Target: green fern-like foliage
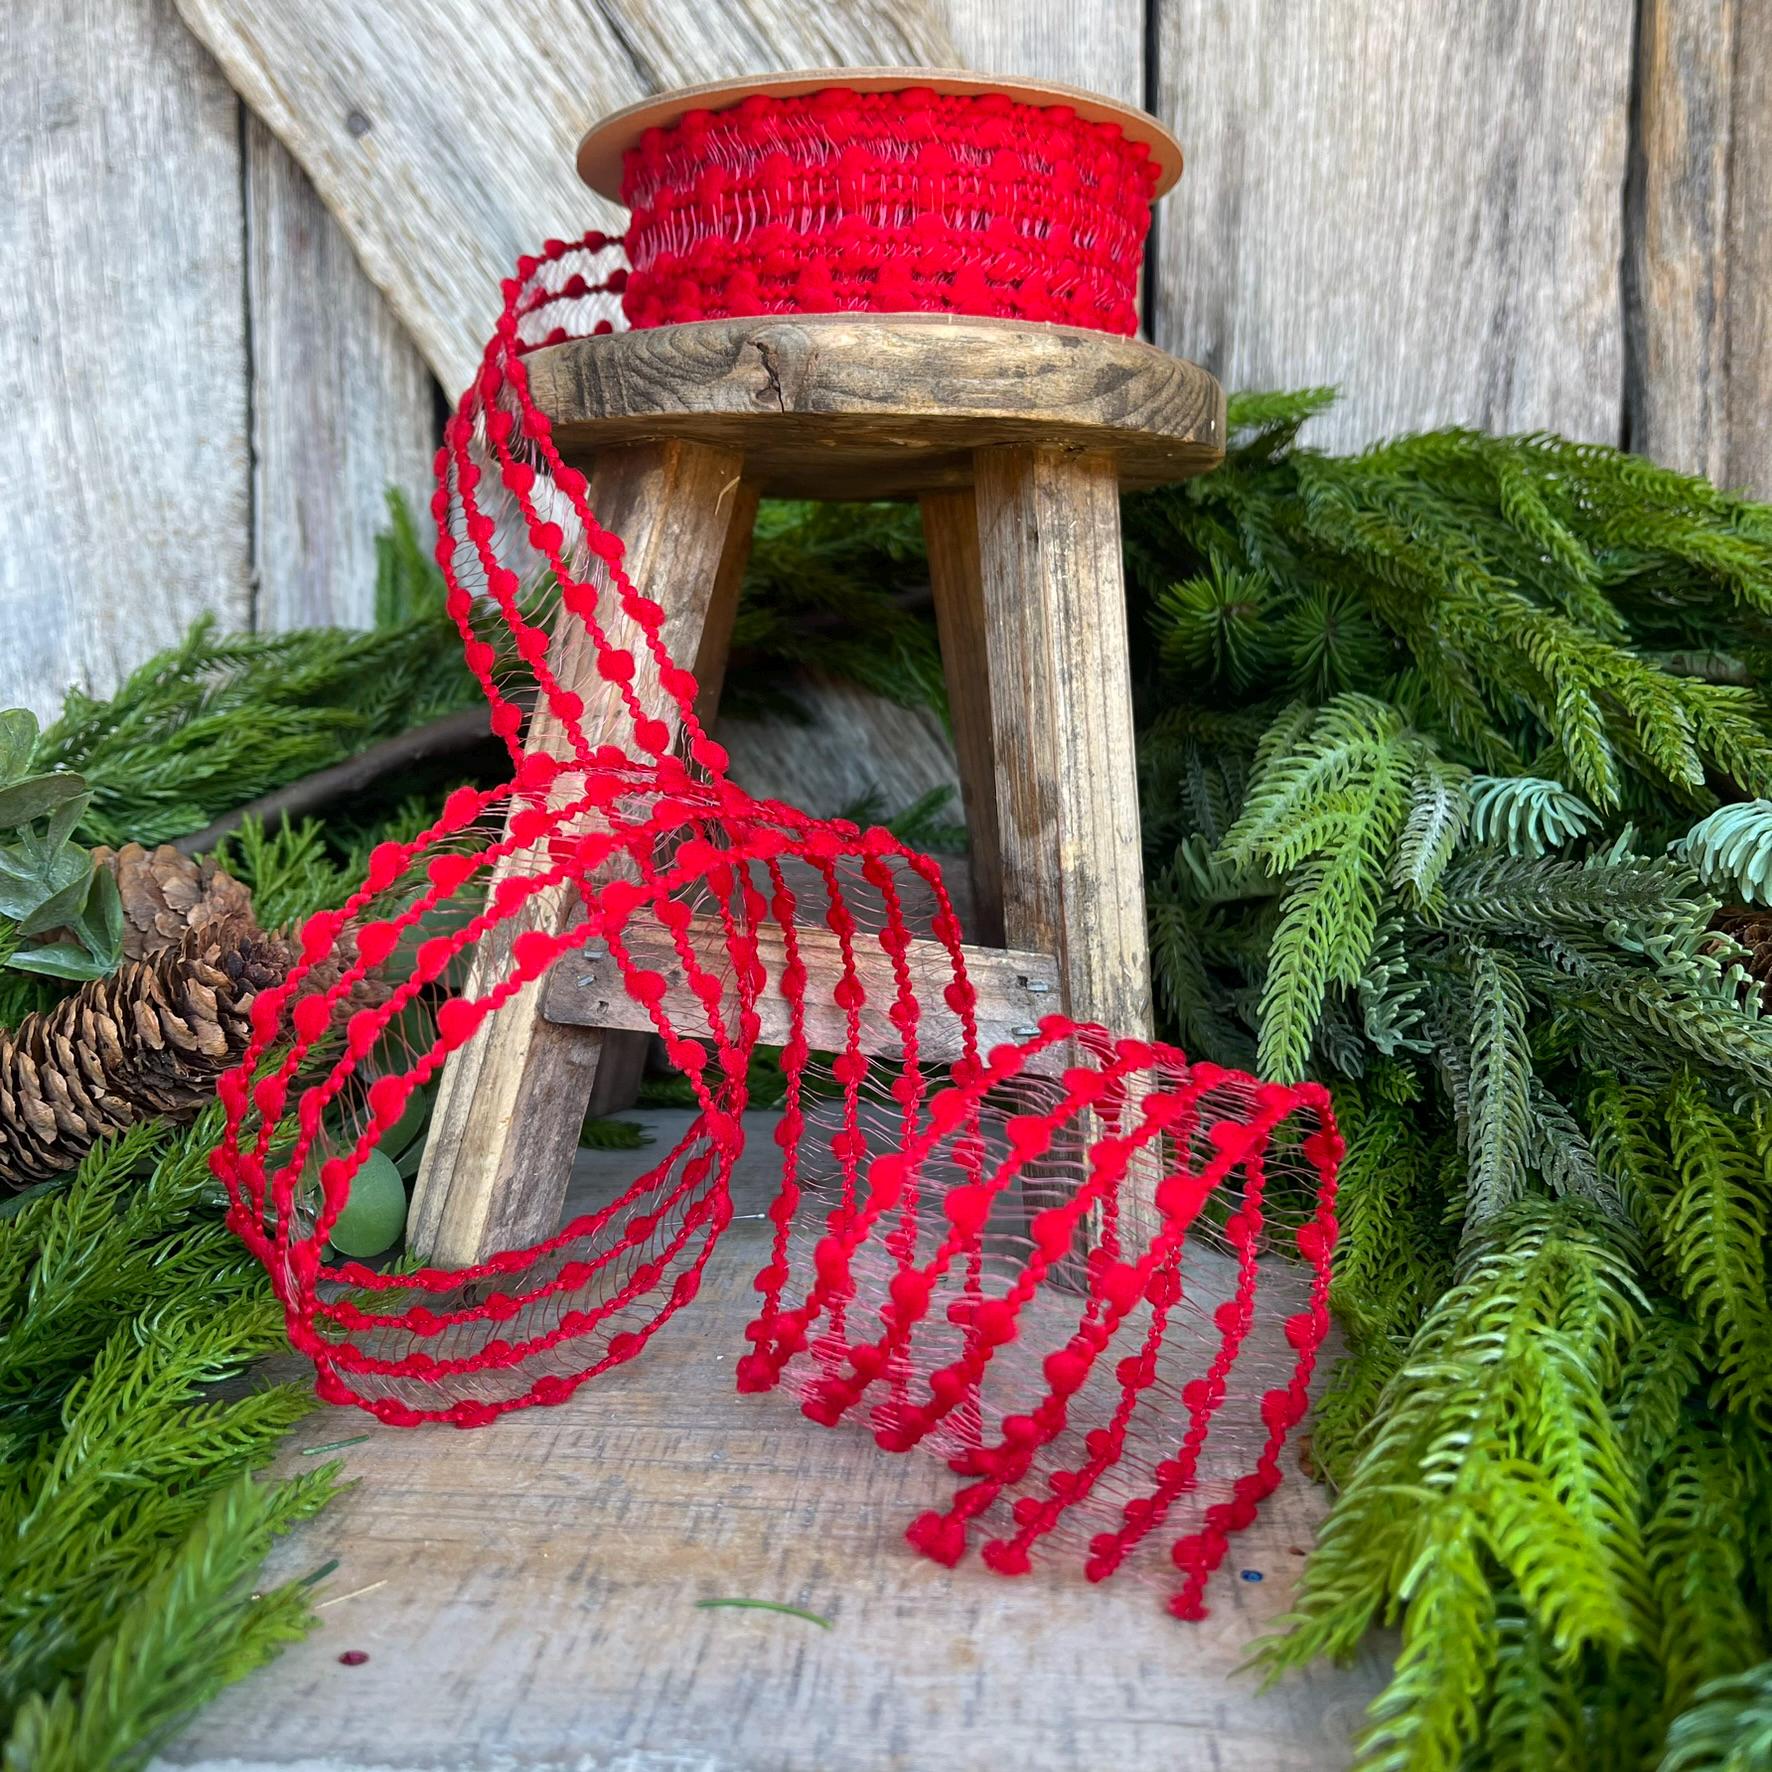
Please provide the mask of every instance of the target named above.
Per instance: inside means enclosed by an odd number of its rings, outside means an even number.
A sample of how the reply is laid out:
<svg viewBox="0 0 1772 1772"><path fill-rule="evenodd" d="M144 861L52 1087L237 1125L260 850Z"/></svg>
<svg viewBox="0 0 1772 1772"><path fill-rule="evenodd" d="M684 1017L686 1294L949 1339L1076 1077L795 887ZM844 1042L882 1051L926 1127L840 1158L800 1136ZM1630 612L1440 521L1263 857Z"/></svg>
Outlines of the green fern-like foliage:
<svg viewBox="0 0 1772 1772"><path fill-rule="evenodd" d="M1402 1652L1359 1747L1362 1765L1418 1772L1752 1764L1772 1581L1765 1247L1772 1028L1752 957L1710 926L1725 900L1763 901L1772 785L1772 512L1609 448L1441 431L1338 458L1307 447L1323 392L1237 397L1223 469L1123 507L1154 992L1162 1032L1204 1058L1331 1080L1349 1139L1333 1304L1347 1347L1318 1394L1309 1462L1338 1492L1275 1668L1354 1649L1372 1624L1397 1624ZM94 788L86 839L180 835L296 774L475 697L415 527L397 522L384 546L376 632L231 641L203 632L103 705L74 699L31 767L79 769ZM184 1346L157 1276L215 1299L212 1330L250 1315L253 1278L192 1222L201 1162L126 1138L11 1243L0 1219L0 1453L30 1462L124 1324ZM904 507L766 506L745 590L726 705L785 708L801 668L836 671L902 700L942 705L915 513ZM77 1764L160 1728L138 1666L177 1704L226 1669L202 1620L226 1619L251 1659L251 1620L202 1583L215 1517L191 1500L154 1529L184 1588L134 1586L105 1628L65 1567L18 1571L19 1588L57 1596L82 1643L56 1647L43 1614L20 1619L40 1680L19 1706L8 1766ZM268 902L297 906L329 895L397 805L306 826L244 827L227 854ZM193 1683L178 1683L137 1599L179 1625ZM949 813L930 803L902 815L921 843L958 839ZM250 1532L250 1492L221 1485L202 1504L238 1509L216 1533ZM756 1054L751 1099L780 1094L779 1062ZM171 1445L200 1404L166 1403ZM670 1105L681 1087L654 1077L646 1098Z"/></svg>
<svg viewBox="0 0 1772 1772"><path fill-rule="evenodd" d="M1193 1052L1287 1076L1329 1076L1349 1139L1333 1305L1347 1346L1317 1400L1309 1462L1338 1489L1291 1631L1268 1650L1273 1666L1350 1652L1373 1623L1401 1622L1401 1654L1360 1748L1361 1765L1422 1772L1575 1765L1645 1772L1672 1750L1671 1724L1765 1653L1757 1626L1772 1600L1772 1473L1765 1458L1772 1023L1747 955L1711 926L1723 901L1765 902L1772 875L1772 512L1611 450L1550 439L1437 432L1336 459L1301 444L1321 394L1235 402L1232 449L1222 472L1126 506L1134 617L1154 643L1135 652L1155 994L1169 1031Z"/></svg>
<svg viewBox="0 0 1772 1772"><path fill-rule="evenodd" d="M1595 827L1598 817L1579 797L1572 794L1558 781L1532 777L1484 777L1474 778L1470 784L1470 835L1475 843L1505 848L1511 855L1539 856L1560 848Z"/></svg>
<svg viewBox="0 0 1772 1772"><path fill-rule="evenodd" d="M1254 866L1288 883L1261 996L1259 1061L1265 1073L1286 1080L1302 1075L1330 986L1356 987L1370 960L1401 833L1412 809L1420 749L1393 709L1362 695L1347 692L1313 716L1297 709L1280 716L1257 751L1242 813L1219 847L1219 856L1232 865Z"/></svg>
<svg viewBox="0 0 1772 1772"><path fill-rule="evenodd" d="M1668 1732L1666 1753L1658 1772L1765 1772L1772 1764L1772 1662L1762 1662L1749 1669L1728 1674L1699 1688L1690 1707L1676 1718Z"/></svg>
<svg viewBox="0 0 1772 1772"><path fill-rule="evenodd" d="M1650 1580L1629 1464L1607 1401L1643 1323L1641 1298L1613 1238L1581 1208L1524 1201L1497 1217L1459 1282L1429 1311L1383 1396L1358 1458L1311 1559L1290 1635L1270 1641L1265 1659L1275 1669L1321 1654L1347 1655L1371 1626L1404 1613L1404 1652L1361 1746L1361 1767L1457 1766L1462 1745L1473 1738L1495 1666L1497 1595L1504 1584L1556 1656L1591 1649L1616 1654L1642 1642L1652 1619Z"/></svg>
<svg viewBox="0 0 1772 1772"><path fill-rule="evenodd" d="M1763 1623L1743 1591L1748 1567L1748 1524L1740 1471L1732 1464L1726 1439L1715 1423L1698 1415L1685 1421L1654 1474L1644 1536L1659 1622L1658 1648L1663 1685L1663 1719L1670 1724L1704 1685L1758 1662L1765 1652Z"/></svg>
<svg viewBox="0 0 1772 1772"><path fill-rule="evenodd" d="M1688 1073L1669 1092L1665 1119L1669 1136L1667 1182L1652 1198L1660 1246L1677 1278L1678 1288L1703 1332L1717 1374L1714 1400L1753 1419L1763 1430L1772 1429L1772 1294L1768 1287L1768 1165L1772 1144L1762 1121L1744 1122L1717 1110Z"/></svg>
<svg viewBox="0 0 1772 1772"><path fill-rule="evenodd" d="M1697 824L1675 848L1689 861L1707 885L1759 905L1772 904L1772 800L1760 799L1719 808Z"/></svg>
<svg viewBox="0 0 1772 1772"><path fill-rule="evenodd" d="M334 1465L280 1483L255 1480L290 1427L314 1406L302 1385L215 1386L284 1346L282 1311L263 1276L224 1223L206 1160L220 1129L217 1109L177 1134L148 1122L97 1148L65 1186L26 1199L0 1223L0 1633L0 1762L11 1772L138 1766L210 1694L308 1628L313 1618L301 1586L250 1595L247 1580L277 1535L323 1506L338 1484Z"/></svg>

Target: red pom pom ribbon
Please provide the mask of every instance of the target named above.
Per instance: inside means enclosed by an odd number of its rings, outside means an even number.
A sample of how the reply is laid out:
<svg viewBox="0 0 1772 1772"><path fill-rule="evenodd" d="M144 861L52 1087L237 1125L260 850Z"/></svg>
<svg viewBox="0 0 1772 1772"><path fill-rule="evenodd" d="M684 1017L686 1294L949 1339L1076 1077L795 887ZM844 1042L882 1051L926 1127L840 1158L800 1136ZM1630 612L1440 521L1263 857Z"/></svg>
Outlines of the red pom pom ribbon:
<svg viewBox="0 0 1772 1772"><path fill-rule="evenodd" d="M986 1565L1015 1575L1043 1545L1066 1547L1096 1580L1165 1542L1176 1614L1199 1617L1205 1582L1274 1484L1325 1330L1338 1139L1320 1086L1276 1087L1057 1016L1022 1043L981 1051L973 991L938 865L890 836L754 800L726 778L724 753L696 721L694 678L662 646L663 610L637 590L530 395L522 355L540 342L610 329L611 243L595 234L527 259L438 459L439 560L469 662L512 753L512 782L490 793L462 788L418 839L376 849L363 887L303 930L301 963L254 1007L250 1050L220 1087L228 1122L213 1166L230 1193L229 1221L266 1267L325 1401L359 1405L389 1423L478 1425L521 1406L558 1403L599 1372L632 1358L690 1300L732 1214L729 1179L746 1140L747 1075L767 993L787 1012L780 1181L738 1388L791 1387L816 1422L859 1421L885 1450L933 1449L963 1481L948 1505L910 1524L911 1544L950 1564L981 1534ZM644 139L631 158L634 322L822 306L953 308L1127 330L1152 168L1115 130L1002 100L834 92L690 116ZM499 1009L564 959L611 961L700 1103L689 1133L617 1198L529 1248L498 1252L470 1268L387 1275L321 1257L356 1172L452 1050L496 1033ZM547 577L585 634L606 689L595 720L550 671L547 637L520 588ZM447 996L415 1045L408 1010L438 979L461 975L471 949L508 956L477 997ZM863 1052L863 1018L885 1016L902 1045L890 1061ZM523 750L524 700L549 714L551 754ZM918 991L906 956L915 940L938 956L938 987ZM812 1056L812 1010L847 1030L832 1058ZM663 943L687 989L671 993L656 960Z"/></svg>

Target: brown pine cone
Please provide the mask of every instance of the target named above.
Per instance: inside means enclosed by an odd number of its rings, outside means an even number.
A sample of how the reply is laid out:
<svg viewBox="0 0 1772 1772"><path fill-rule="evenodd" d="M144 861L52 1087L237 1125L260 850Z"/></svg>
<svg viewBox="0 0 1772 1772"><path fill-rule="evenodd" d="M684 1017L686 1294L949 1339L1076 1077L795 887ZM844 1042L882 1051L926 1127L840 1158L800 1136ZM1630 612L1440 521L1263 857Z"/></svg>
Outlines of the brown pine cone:
<svg viewBox="0 0 1772 1772"><path fill-rule="evenodd" d="M1748 950L1746 969L1760 982L1763 1008L1772 1014L1772 910L1758 907L1735 905L1722 907L1713 916L1710 927L1726 935Z"/></svg>
<svg viewBox="0 0 1772 1772"><path fill-rule="evenodd" d="M116 877L124 914L123 956L130 960L150 957L183 938L186 929L200 929L224 917L251 912L251 892L211 860L197 862L166 843L151 851L132 841L115 852L101 845L92 852L97 865L110 867Z"/></svg>
<svg viewBox="0 0 1772 1772"><path fill-rule="evenodd" d="M216 1080L238 1060L250 1038L249 1011L257 992L282 981L298 953L285 939L260 931L248 911L211 918L146 959L127 960L109 977L88 983L44 1013L27 1016L14 1031L0 1034L0 1185L17 1189L73 1168L97 1140L152 1115L188 1120L213 1097Z"/></svg>

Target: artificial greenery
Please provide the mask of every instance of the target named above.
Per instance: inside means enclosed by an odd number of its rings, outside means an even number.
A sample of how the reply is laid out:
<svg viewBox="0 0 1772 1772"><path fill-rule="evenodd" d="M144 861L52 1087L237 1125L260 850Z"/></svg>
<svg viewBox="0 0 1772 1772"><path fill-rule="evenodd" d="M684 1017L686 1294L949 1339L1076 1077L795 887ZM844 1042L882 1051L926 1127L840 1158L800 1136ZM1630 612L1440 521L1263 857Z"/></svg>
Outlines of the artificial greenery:
<svg viewBox="0 0 1772 1772"><path fill-rule="evenodd" d="M1347 1347L1316 1407L1310 1457L1337 1494L1289 1630L1263 1651L1272 1670L1351 1651L1374 1624L1401 1623L1401 1652L1357 1750L1362 1768L1716 1765L1751 1737L1764 1686L1740 1683L1768 1651L1772 1321L1765 1248L1772 1191L1772 1030L1745 953L1712 926L1725 898L1761 899L1772 845L1772 713L1761 691L1772 655L1772 512L1612 451L1549 439L1434 433L1337 459L1297 443L1318 396L1238 404L1238 440L1219 474L1127 504L1135 621L1151 636L1137 684L1155 982L1171 1030L1191 1052L1331 1081L1349 1142L1333 1303Z"/></svg>
<svg viewBox="0 0 1772 1772"><path fill-rule="evenodd" d="M1403 1651L1357 1750L1367 1769L1765 1764L1767 1616L1772 1593L1772 1469L1763 1440L1772 1383L1765 1244L1772 1189L1772 1029L1748 955L1721 930L1724 901L1767 902L1772 869L1772 512L1606 448L1447 430L1338 458L1300 446L1298 432L1326 394L1235 401L1235 445L1223 469L1179 489L1129 498L1125 512L1153 969L1166 1032L1198 1055L1331 1082L1349 1141L1333 1302L1346 1344L1314 1413L1310 1461L1338 1495L1290 1629L1263 1652L1272 1670L1351 1651L1374 1624L1401 1623Z"/></svg>
<svg viewBox="0 0 1772 1772"><path fill-rule="evenodd" d="M36 720L26 709L0 711L0 965L15 972L76 981L106 976L118 963L122 950L123 915L114 875L94 866L93 858L73 837L92 796L83 779L71 771L34 768L39 734ZM21 1013L35 1002L37 995L9 978L0 989L0 1008Z"/></svg>
<svg viewBox="0 0 1772 1772"><path fill-rule="evenodd" d="M1444 431L1337 458L1298 442L1324 394L1239 400L1226 466L1182 488L1128 499L1125 514L1153 964L1164 1031L1197 1055L1331 1081L1348 1144L1333 1303L1346 1348L1317 1399L1309 1460L1337 1495L1288 1631L1263 1651L1272 1670L1352 1651L1374 1624L1400 1624L1400 1654L1357 1753L1386 1772L1573 1765L1678 1771L1766 1765L1771 1740L1772 1324L1766 1257L1772 1166L1772 1019L1721 907L1772 898L1772 512L1606 448ZM379 632L231 642L202 631L102 706L76 698L29 765L81 771L93 793L76 835L149 838L197 829L251 797L474 696L418 537L401 512L384 548ZM63 1400L145 1316L177 1333L168 1300L200 1284L220 1325L256 1284L216 1222L142 1220L110 1271L76 1256L96 1230L48 1228L128 1173L177 1173L200 1133L150 1149L125 1139L18 1217L45 1277L7 1292L0 1241L0 1423L19 1417L12 1471L61 1435ZM781 705L784 667L804 662L939 707L939 678L909 512L765 506L727 695ZM14 1739L68 1756L159 1728L128 1670L164 1666L146 1628L160 1615L204 1644L197 1573L261 1542L248 1490L217 1484L183 1521L178 1558L109 1575L111 1634L64 1649L21 1684ZM277 918L342 893L378 831L423 822L424 796L306 822L242 826L226 859ZM900 820L929 846L957 846L951 813L931 800ZM235 1667L199 1655L185 1698ZM754 1098L770 1098L770 1055L757 1055ZM663 1106L680 1092L660 1077L642 1098ZM146 1456L134 1411L120 1436Z"/></svg>
<svg viewBox="0 0 1772 1772"><path fill-rule="evenodd" d="M286 1431L313 1406L305 1385L251 1385L217 1395L215 1386L283 1346L282 1315L262 1272L225 1225L206 1157L219 1132L219 1108L183 1130L141 1125L95 1150L66 1185L31 1197L0 1222L0 1607L7 1652L0 1660L0 1763L10 1772L76 1772L138 1766L202 1700L306 1629L311 1616L300 1585L252 1595L246 1585L275 1535L322 1506L338 1482L333 1465L278 1483L257 1478Z"/></svg>
<svg viewBox="0 0 1772 1772"><path fill-rule="evenodd" d="M944 700L939 656L928 617L920 522L915 504L852 506L770 501L758 510L722 706L728 714L797 718L803 711L792 690L797 668L809 665L900 702L941 706Z"/></svg>

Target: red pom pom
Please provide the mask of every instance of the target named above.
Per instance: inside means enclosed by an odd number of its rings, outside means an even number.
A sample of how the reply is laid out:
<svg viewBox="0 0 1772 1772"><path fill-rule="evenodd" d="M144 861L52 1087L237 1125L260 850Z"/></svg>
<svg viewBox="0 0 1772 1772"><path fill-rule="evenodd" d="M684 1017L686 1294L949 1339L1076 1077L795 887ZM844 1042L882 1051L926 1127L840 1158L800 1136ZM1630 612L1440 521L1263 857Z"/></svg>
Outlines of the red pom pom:
<svg viewBox="0 0 1772 1772"><path fill-rule="evenodd" d="M455 1050L473 1036L485 1014L482 1005L459 998L446 999L439 1007L436 1016L439 1039L445 1050Z"/></svg>

